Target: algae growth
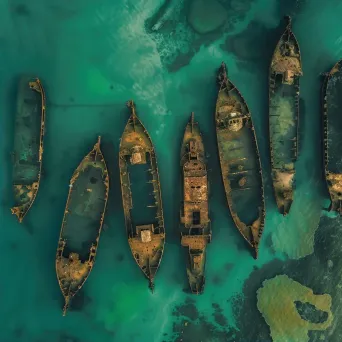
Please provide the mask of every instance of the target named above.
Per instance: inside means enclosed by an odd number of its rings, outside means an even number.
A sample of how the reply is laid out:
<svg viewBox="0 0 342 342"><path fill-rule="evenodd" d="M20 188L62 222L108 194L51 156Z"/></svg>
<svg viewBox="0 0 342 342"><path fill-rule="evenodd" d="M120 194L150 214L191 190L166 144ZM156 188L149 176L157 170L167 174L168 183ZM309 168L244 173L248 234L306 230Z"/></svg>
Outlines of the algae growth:
<svg viewBox="0 0 342 342"><path fill-rule="evenodd" d="M263 282L263 287L257 291L257 306L270 328L273 342L308 342L309 338L308 334L309 330L326 330L332 323L333 319L333 315L331 311L332 299L329 294L315 295L311 289L297 282L285 275L280 275ZM325 321L321 323L313 323L303 319L297 309L298 302L314 305L317 309L327 313L327 317Z"/></svg>

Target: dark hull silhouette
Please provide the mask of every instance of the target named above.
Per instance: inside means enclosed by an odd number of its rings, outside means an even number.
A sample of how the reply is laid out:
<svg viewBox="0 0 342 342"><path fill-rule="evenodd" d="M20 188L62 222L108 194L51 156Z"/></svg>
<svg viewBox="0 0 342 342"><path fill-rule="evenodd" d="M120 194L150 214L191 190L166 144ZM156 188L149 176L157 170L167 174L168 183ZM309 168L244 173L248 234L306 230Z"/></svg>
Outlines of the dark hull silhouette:
<svg viewBox="0 0 342 342"><path fill-rule="evenodd" d="M59 285L65 300L63 315L65 315L71 300L82 287L87 279L94 265L108 197L109 185L109 177L105 161L102 153L100 149L100 137L92 150L82 161L72 176L70 183L70 188L59 239L56 257L56 269Z"/></svg>
<svg viewBox="0 0 342 342"><path fill-rule="evenodd" d="M205 271L206 249L207 244L211 241L211 235L209 214L208 193L209 193L207 172L205 160L205 151L198 123L194 121L194 113L191 118L186 127L181 148L181 165L183 184L183 199L181 213L181 243L184 247L188 247L187 272L190 286L192 293L199 294L203 292L205 283Z"/></svg>
<svg viewBox="0 0 342 342"><path fill-rule="evenodd" d="M31 207L36 197L41 179L42 160L43 152L43 140L45 128L45 93L39 78L34 78L22 77L19 83L17 106L15 117L15 133L13 155L13 185L15 206L11 209L12 214L16 215L19 221L22 222L25 216Z"/></svg>
<svg viewBox="0 0 342 342"><path fill-rule="evenodd" d="M146 277L149 281L149 286L153 292L154 286L154 279L160 264L164 250L165 236L161 192L157 163L155 151L150 137L147 131L137 116L133 101L129 101L128 106L131 110L131 115L125 128L120 142L119 163L123 205L126 229L131 250L136 262ZM149 217L141 222L133 212L133 199L132 190L140 185L146 185L150 186L150 193L140 192L138 201L141 202L145 198L152 202L144 208L145 214L149 214ZM130 170L133 172L138 170L140 175L140 179L136 180L136 185L132 187L130 176ZM147 170L139 169L142 167L147 167ZM134 204L138 207L139 203ZM145 181L143 178L149 178Z"/></svg>
<svg viewBox="0 0 342 342"><path fill-rule="evenodd" d="M270 67L269 82L269 118L271 159L273 186L276 200L279 211L284 215L289 212L293 201L293 195L295 184L295 164L298 154L298 133L299 111L299 79L302 74L301 59L299 45L291 29L291 21L288 16L288 24L275 49Z"/></svg>
<svg viewBox="0 0 342 342"><path fill-rule="evenodd" d="M231 214L236 226L244 238L255 249L255 257L257 257L259 244L263 230L265 214L264 193L260 160L252 119L249 110L245 101L241 94L238 90L227 77L226 65L222 62L218 77L219 89L216 107L215 121L217 137L217 142L223 182L228 203Z"/></svg>
<svg viewBox="0 0 342 342"><path fill-rule="evenodd" d="M341 216L342 212L342 155L341 151L342 141L342 60L339 60L332 69L326 76L324 81L322 94L323 98L323 138L324 144L323 148L324 152L324 163L325 177L331 201L331 204L328 210L337 211Z"/></svg>

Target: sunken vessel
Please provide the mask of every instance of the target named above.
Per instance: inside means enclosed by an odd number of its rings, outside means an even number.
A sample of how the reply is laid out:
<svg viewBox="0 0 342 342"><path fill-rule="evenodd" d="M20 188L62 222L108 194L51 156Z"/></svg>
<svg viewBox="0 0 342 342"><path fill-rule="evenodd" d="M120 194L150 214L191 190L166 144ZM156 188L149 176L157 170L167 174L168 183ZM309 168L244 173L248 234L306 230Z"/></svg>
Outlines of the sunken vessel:
<svg viewBox="0 0 342 342"><path fill-rule="evenodd" d="M36 197L41 179L43 150L43 142L45 127L45 105L46 101L44 89L39 79L24 76L20 79L19 84L15 117L15 126L14 143L12 156L13 168L13 179L14 205L11 209L12 214L16 215L20 223L21 223L31 207Z"/></svg>
<svg viewBox="0 0 342 342"><path fill-rule="evenodd" d="M154 280L163 255L165 239L164 221L162 205L161 190L155 150L150 137L143 124L137 116L134 102L131 99L127 104L131 111L131 114L127 123L120 141L119 163L122 197L126 229L129 245L134 258L141 270L148 280L150 289L154 291Z"/></svg>
<svg viewBox="0 0 342 342"><path fill-rule="evenodd" d="M233 219L236 226L249 245L254 248L256 259L258 255L259 244L264 227L265 213L264 192L260 159L254 128L250 112L246 103L240 92L228 78L227 75L226 65L222 62L218 76L219 91L216 106L215 121L217 137L217 141L222 177L228 205Z"/></svg>
<svg viewBox="0 0 342 342"><path fill-rule="evenodd" d="M97 142L92 149L81 162L75 171L70 181L68 197L65 210L60 234L56 256L56 271L59 284L65 300L63 311L64 316L70 304L71 300L82 287L87 279L94 265L96 255L101 231L103 224L108 196L109 186L109 177L107 167L102 153L100 148L101 138L100 136Z"/></svg>
<svg viewBox="0 0 342 342"><path fill-rule="evenodd" d="M192 113L190 120L186 126L183 140L181 148L181 166L183 189L183 198L180 217L181 227L181 245L188 248L187 265L187 274L192 294L199 294L203 292L205 283L205 272L206 250L207 245L211 240L211 235L208 198L209 192L208 180L204 145L198 123L194 121L194 113Z"/></svg>
<svg viewBox="0 0 342 342"><path fill-rule="evenodd" d="M271 62L269 74L269 119L270 141L271 161L273 185L276 201L279 211L284 215L288 214L293 200L293 196L295 185L295 165L298 155L298 134L299 112L299 80L302 75L301 55L298 43L292 31L291 21L291 17L286 17L287 21L287 26L276 47Z"/></svg>
<svg viewBox="0 0 342 342"><path fill-rule="evenodd" d="M326 74L323 84L322 99L323 97L323 134L324 165L325 177L331 201L328 211L337 211L341 216L342 212L342 156L340 151L342 144L342 118L341 114L342 108L342 59L336 63L330 72Z"/></svg>

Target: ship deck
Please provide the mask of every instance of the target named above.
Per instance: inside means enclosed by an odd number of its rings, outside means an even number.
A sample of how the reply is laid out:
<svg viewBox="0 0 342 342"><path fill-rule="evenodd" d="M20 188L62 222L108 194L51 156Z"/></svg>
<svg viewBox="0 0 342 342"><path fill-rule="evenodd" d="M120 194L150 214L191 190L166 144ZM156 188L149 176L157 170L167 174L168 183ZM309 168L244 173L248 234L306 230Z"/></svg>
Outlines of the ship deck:
<svg viewBox="0 0 342 342"><path fill-rule="evenodd" d="M328 81L327 85L326 94L326 99L327 127L327 131L328 145L327 143L328 155L329 157L327 162L326 169L331 172L337 174L342 174L342 156L341 152L342 140L342 95L342 69L332 75Z"/></svg>
<svg viewBox="0 0 342 342"><path fill-rule="evenodd" d="M13 150L14 154L13 169L13 183L16 184L29 185L38 181L40 169L39 157L40 135L42 114L41 101L41 94L29 88L29 82L33 79L25 77L21 79L19 85L19 90L17 102L17 107L15 115L15 131L14 146Z"/></svg>
<svg viewBox="0 0 342 342"><path fill-rule="evenodd" d="M270 131L272 155L272 166L274 169L285 170L294 170L294 165L297 155L298 112L296 108L296 101L298 101L297 89L298 85L294 84L290 85L281 83L282 75L277 75L275 85L274 92L270 96Z"/></svg>
<svg viewBox="0 0 342 342"><path fill-rule="evenodd" d="M65 217L61 238L66 239L67 243L63 255L67 257L71 251L79 254L82 261L88 260L91 246L96 240L99 234L100 224L101 219L104 209L106 197L106 187L103 181L103 172L102 168L88 165L79 175L73 185L72 192L69 198L69 202L68 211Z"/></svg>

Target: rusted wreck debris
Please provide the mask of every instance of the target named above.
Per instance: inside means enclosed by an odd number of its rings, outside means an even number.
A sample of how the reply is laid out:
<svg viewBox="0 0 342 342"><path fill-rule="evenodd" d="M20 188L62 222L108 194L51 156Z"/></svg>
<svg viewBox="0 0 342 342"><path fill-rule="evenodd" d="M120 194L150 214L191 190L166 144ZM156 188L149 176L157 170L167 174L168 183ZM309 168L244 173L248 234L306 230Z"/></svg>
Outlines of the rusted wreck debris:
<svg viewBox="0 0 342 342"><path fill-rule="evenodd" d="M65 315L71 300L82 287L89 275L94 265L108 197L109 185L109 177L108 172L104 158L100 148L101 137L90 152L82 161L75 171L70 182L70 188L60 234L56 257L56 269L59 285L65 300L63 315Z"/></svg>
<svg viewBox="0 0 342 342"><path fill-rule="evenodd" d="M324 164L325 176L330 196L331 202L330 206L328 210L337 211L341 216L342 212L342 156L341 152L342 140L342 95L342 60L339 60L334 66L330 72L326 76L323 83L322 98L323 96L323 130L324 144L323 148L324 152Z"/></svg>
<svg viewBox="0 0 342 342"><path fill-rule="evenodd" d="M273 183L276 201L280 212L285 215L289 212L293 199L295 172L295 164L298 154L298 133L299 111L299 79L302 74L301 56L299 46L291 28L291 18L287 17L288 23L286 28L278 43L274 52L270 67L269 82L269 116L270 138L271 162Z"/></svg>
<svg viewBox="0 0 342 342"><path fill-rule="evenodd" d="M181 148L181 165L183 185L183 201L181 211L181 243L184 247L188 247L187 270L188 279L192 293L199 294L203 292L205 283L205 274L206 246L211 240L211 236L208 199L208 181L204 147L198 123L194 121L194 114L192 113L191 118L186 127Z"/></svg>
<svg viewBox="0 0 342 342"><path fill-rule="evenodd" d="M259 244L264 227L265 212L264 193L260 158L252 120L247 104L239 91L227 77L226 65L222 63L218 76L219 91L216 106L215 121L217 137L217 142L223 182L230 211L235 224L242 235L246 240L255 250L255 258L258 254Z"/></svg>
<svg viewBox="0 0 342 342"><path fill-rule="evenodd" d="M134 101L129 101L127 105L131 110L131 115L125 128L120 143L119 162L122 196L125 222L129 245L136 262L148 280L150 289L154 291L154 279L160 264L164 250L165 236L161 192L156 155L151 139L147 131L137 116ZM152 195L154 204L149 206L145 210L153 210L154 218L154 222L135 222L136 219L132 213L133 205L132 190L131 192L132 185L130 180L129 167L136 167L143 164L149 164L148 175L152 180L147 181L153 185L153 194L141 194L141 196Z"/></svg>
<svg viewBox="0 0 342 342"><path fill-rule="evenodd" d="M15 127L13 157L13 185L15 206L11 210L12 214L16 215L20 223L21 223L35 200L38 190L41 178L43 150L43 142L45 127L45 93L41 82L38 78L22 77L19 82L17 105L15 116Z"/></svg>

